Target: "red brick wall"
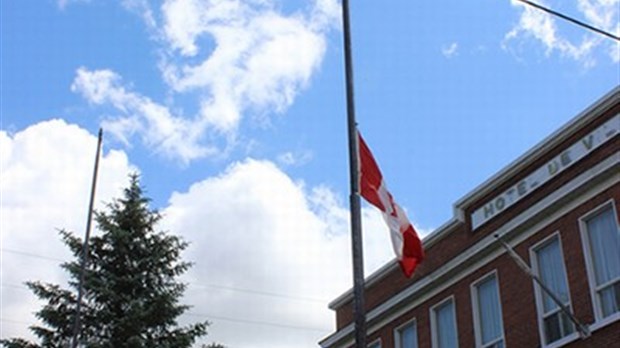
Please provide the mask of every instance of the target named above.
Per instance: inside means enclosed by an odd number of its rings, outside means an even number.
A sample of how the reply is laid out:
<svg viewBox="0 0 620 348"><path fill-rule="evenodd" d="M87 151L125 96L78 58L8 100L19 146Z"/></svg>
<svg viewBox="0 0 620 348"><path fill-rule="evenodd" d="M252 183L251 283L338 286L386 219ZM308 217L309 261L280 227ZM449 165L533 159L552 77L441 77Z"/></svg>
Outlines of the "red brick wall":
<svg viewBox="0 0 620 348"><path fill-rule="evenodd" d="M565 348L595 348L599 347L606 348L614 348L619 346L620 338L620 320L614 323L594 332L591 337L583 340L579 340L575 341L570 344L566 345Z"/></svg>
<svg viewBox="0 0 620 348"><path fill-rule="evenodd" d="M497 258L474 272L444 291L389 323L370 336L368 342L381 338L383 348L394 347L393 335L396 328L415 318L417 323L419 347L431 347L430 309L437 304L450 296L454 296L457 319L459 347L475 347L475 340L471 296L471 284L493 271L497 272L502 310L505 338L507 347L539 347L540 343L538 323L533 280L519 268L510 256L503 254ZM559 232L567 274L573 311L578 319L585 324L592 324L594 317L579 225L579 218L613 198L616 202L616 208L620 217L620 184L616 184L599 195L564 215L515 247L515 251L531 266L529 249L552 234ZM592 338L573 342L566 347L612 347L620 341L620 320L595 332Z"/></svg>

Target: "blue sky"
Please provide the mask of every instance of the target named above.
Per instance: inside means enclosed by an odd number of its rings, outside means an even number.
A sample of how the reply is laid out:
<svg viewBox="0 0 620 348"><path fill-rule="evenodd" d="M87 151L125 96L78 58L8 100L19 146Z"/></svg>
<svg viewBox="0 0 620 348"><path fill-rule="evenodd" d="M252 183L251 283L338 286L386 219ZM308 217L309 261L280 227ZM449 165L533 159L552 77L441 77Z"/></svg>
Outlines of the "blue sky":
<svg viewBox="0 0 620 348"><path fill-rule="evenodd" d="M1 2L2 86L0 143L2 211L2 337L25 335L37 302L19 285L30 278L64 282L57 262L68 257L54 229L67 228L82 234L97 130L104 127L104 151L98 195L99 206L117 196L129 171L139 171L153 206L166 214L161 226L193 243L185 256L197 264L189 275L187 301L194 305L194 317L209 317L214 323L205 342L215 340L233 347L312 347L333 329L333 316L326 303L350 287L347 209L348 173L343 59L339 2L335 0L293 1L261 0L115 0L20 0ZM452 204L620 83L620 46L616 42L509 0L432 1L351 2L356 108L359 127L377 159L391 191L422 235L428 234L452 218ZM546 0L541 3L611 32L620 33L618 0ZM364 207L366 275L393 258L385 226L376 210Z"/></svg>

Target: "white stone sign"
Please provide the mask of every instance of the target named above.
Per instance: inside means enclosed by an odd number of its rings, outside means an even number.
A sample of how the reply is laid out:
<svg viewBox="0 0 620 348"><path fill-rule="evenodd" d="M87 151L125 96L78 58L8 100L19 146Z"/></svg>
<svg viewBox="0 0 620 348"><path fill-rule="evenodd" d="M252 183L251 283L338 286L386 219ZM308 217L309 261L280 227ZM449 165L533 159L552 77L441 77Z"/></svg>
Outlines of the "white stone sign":
<svg viewBox="0 0 620 348"><path fill-rule="evenodd" d="M472 228L476 229L535 190L535 189L548 181L586 156L595 149L620 134L620 114L618 114L566 149L557 156L505 191L487 202L480 208L473 212L471 216Z"/></svg>

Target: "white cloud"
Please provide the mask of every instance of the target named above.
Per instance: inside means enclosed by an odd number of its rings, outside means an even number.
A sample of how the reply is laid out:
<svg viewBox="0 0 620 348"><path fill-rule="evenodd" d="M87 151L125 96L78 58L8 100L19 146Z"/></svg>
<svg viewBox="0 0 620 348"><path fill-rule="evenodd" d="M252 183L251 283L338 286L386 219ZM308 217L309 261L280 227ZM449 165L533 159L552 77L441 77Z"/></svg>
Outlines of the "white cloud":
<svg viewBox="0 0 620 348"><path fill-rule="evenodd" d="M458 43L454 42L449 45L445 46L442 47L442 53L445 57L449 59L457 55L458 53Z"/></svg>
<svg viewBox="0 0 620 348"><path fill-rule="evenodd" d="M326 304L351 286L351 277L348 209L337 194L326 186L309 187L289 177L272 162L248 159L233 164L221 174L193 184L187 191L172 194L160 227L182 236L191 244L182 257L196 263L186 277L189 287L183 302L194 306L186 320L208 319L214 323L205 342L218 341L232 347L315 347L317 341L333 330L334 315ZM15 322L3 322L3 337L31 336L26 327L35 320L31 314L41 306L30 292L20 287L24 281L38 279L56 283L63 282L65 277L57 264L72 257L59 239L55 228L65 228L80 234L84 228L96 141L95 137L84 130L58 119L35 125L13 135L0 131L1 198L2 264L2 316ZM389 234L380 214L375 208L363 209L365 267L367 275L393 258ZM127 183L127 172L135 170L121 151L107 151L102 160L96 201L100 210L102 202L110 202ZM92 90L93 99L107 94ZM13 251L19 251L48 258L27 256Z"/></svg>
<svg viewBox="0 0 620 348"><path fill-rule="evenodd" d="M189 120L172 114L168 107L159 104L146 97L128 90L122 85L120 76L111 70L99 70L91 71L84 68L79 68L71 88L74 92L79 93L90 102L96 104L111 104L122 114L116 118L109 118L103 121L102 125L105 130L112 133L124 143L129 144L129 137L135 134L139 134L145 143L156 151L168 157L177 158L186 163L193 159L212 154L217 152L214 148L201 145L200 140L204 127L201 122Z"/></svg>
<svg viewBox="0 0 620 348"><path fill-rule="evenodd" d="M96 137L85 130L60 120L51 120L34 125L13 135L0 130L0 222L2 257L2 317L11 321L2 323L2 336L7 337L14 335L29 336L26 325L19 323L33 323L34 317L30 314L38 309L34 296L23 287L23 282L29 280L39 280L58 283L63 282L65 277L58 265L72 256L58 237L58 229L70 230L80 236L84 235L96 148ZM130 165L124 153L112 150L104 152L100 162L95 209L102 209L101 203L119 195L128 180L128 172L137 170ZM22 253L44 256L48 258L27 256Z"/></svg>
<svg viewBox="0 0 620 348"><path fill-rule="evenodd" d="M277 160L281 165L290 166L301 166L307 163L312 159L313 155L311 151L308 150L304 151L299 151L295 152L289 151L283 153L277 156Z"/></svg>
<svg viewBox="0 0 620 348"><path fill-rule="evenodd" d="M588 0L578 0L578 8L584 15L587 21L595 26L613 34L620 37L620 0L600 0L596 1ZM620 62L620 43L606 38L604 40L609 43L608 48L609 55L613 61L617 63Z"/></svg>
<svg viewBox="0 0 620 348"><path fill-rule="evenodd" d="M195 305L194 312L213 314L215 325L209 338L234 347L315 347L317 341L332 330L333 314L327 308L327 302L348 288L351 280L348 228L348 211L333 192L324 186L307 190L303 184L294 182L271 162L248 159L231 165L224 173L195 184L186 192L172 194L169 207L164 211L166 229L180 233L193 243L185 255L196 262L190 273L191 283L226 284L229 288L258 290L265 293L286 294L292 297L272 297L228 291L216 291L212 294L198 293L204 289L194 287L188 299ZM368 274L393 257L384 222L377 210L364 210L367 244L366 265ZM256 322L277 323L306 329L299 330L223 321L216 318L226 316L246 319ZM234 335L243 328L245 335ZM324 299L323 302L303 299Z"/></svg>
<svg viewBox="0 0 620 348"><path fill-rule="evenodd" d="M103 124L129 145L131 136L139 135L146 145L169 157L175 157L186 163L193 159L220 154L236 143L239 124L248 114L264 122L274 113L282 113L293 103L295 98L310 82L312 76L320 67L326 48L326 33L338 22L339 6L336 0L317 0L308 10L287 14L281 13L275 0L229 1L165 0L156 13L146 0L122 0L123 5L128 9L142 15L156 42L163 47L160 67L163 79L171 89L171 102L164 105L123 87L120 75L107 69L90 71L80 67L72 88L94 104L111 104L122 112L117 118L107 121ZM195 92L200 111L195 115L186 116L170 110L176 96Z"/></svg>
<svg viewBox="0 0 620 348"><path fill-rule="evenodd" d="M59 8L62 9L66 8L70 3L76 3L81 2L86 3L92 1L90 0L58 0L57 3Z"/></svg>
<svg viewBox="0 0 620 348"><path fill-rule="evenodd" d="M164 22L164 36L171 49L170 54L164 61L162 68L164 76L172 88L178 92L201 90L201 116L211 126L222 132L235 132L243 113L250 110L256 112L282 112L292 103L295 97L309 82L311 76L319 67L325 52L325 32L334 21L334 1L319 1L310 14L296 13L288 16L276 11L275 1L225 1L168 0L162 7ZM214 47L199 47L197 41L211 37L214 41ZM206 58L194 64L182 58L197 56L206 53Z"/></svg>
<svg viewBox="0 0 620 348"><path fill-rule="evenodd" d="M577 38L565 36L558 28L558 23L563 20L546 13L516 0L511 0L512 5L522 9L519 21L505 37L503 44L505 48L511 48L511 41L522 42L529 38L535 40L544 45L547 56L556 51L564 56L580 62L586 67L590 67L596 64L595 52L598 47L609 47L610 58L615 62L619 62L620 56L618 52L620 45L616 42L586 29L580 29L584 33ZM620 34L619 18L620 14L620 0L578 0L576 10L581 15L585 16L585 21L604 30ZM541 5L549 7L544 1L538 1ZM562 25L575 25L570 22Z"/></svg>
<svg viewBox="0 0 620 348"><path fill-rule="evenodd" d="M155 15L150 5L149 0L121 0L121 4L128 10L142 17L145 22L150 29L156 26Z"/></svg>
<svg viewBox="0 0 620 348"><path fill-rule="evenodd" d="M618 6L620 5L620 1L616 0L578 0L578 7L588 21L595 26L600 28L609 29L612 31L617 32L620 25L618 22Z"/></svg>

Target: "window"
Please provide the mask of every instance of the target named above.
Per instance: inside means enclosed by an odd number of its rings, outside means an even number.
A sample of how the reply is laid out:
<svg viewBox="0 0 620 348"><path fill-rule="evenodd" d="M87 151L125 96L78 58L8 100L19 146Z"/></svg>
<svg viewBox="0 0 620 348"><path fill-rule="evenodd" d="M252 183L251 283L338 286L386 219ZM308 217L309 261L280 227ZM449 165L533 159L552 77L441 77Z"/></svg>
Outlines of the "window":
<svg viewBox="0 0 620 348"><path fill-rule="evenodd" d="M381 348L381 343L380 339L377 340L367 345L367 348Z"/></svg>
<svg viewBox="0 0 620 348"><path fill-rule="evenodd" d="M494 272L490 275L486 276L481 280L473 284L472 289L472 299L474 311L474 318L477 347L486 348L505 348L502 319L502 313L500 301L497 277Z"/></svg>
<svg viewBox="0 0 620 348"><path fill-rule="evenodd" d="M562 303L570 308L570 304L566 273L558 233L553 236L534 248L533 252L534 256L533 260L534 266L534 270L544 285L551 290ZM575 331L574 326L569 317L563 313L560 306L554 302L552 298L544 292L538 284L535 284L537 304L540 318L539 323L540 330L546 346L567 336Z"/></svg>
<svg viewBox="0 0 620 348"><path fill-rule="evenodd" d="M417 335L417 327L415 321L411 321L401 326L395 330L395 348L418 348Z"/></svg>
<svg viewBox="0 0 620 348"><path fill-rule="evenodd" d="M593 294L593 300L597 320L609 318L614 315L620 317L620 230L612 204L607 204L582 220L582 230L585 235L584 242L590 282Z"/></svg>
<svg viewBox="0 0 620 348"><path fill-rule="evenodd" d="M453 298L449 298L431 309L431 315L432 345L436 348L457 348L458 346L457 332L454 300Z"/></svg>

